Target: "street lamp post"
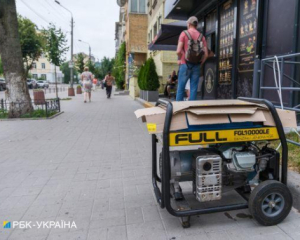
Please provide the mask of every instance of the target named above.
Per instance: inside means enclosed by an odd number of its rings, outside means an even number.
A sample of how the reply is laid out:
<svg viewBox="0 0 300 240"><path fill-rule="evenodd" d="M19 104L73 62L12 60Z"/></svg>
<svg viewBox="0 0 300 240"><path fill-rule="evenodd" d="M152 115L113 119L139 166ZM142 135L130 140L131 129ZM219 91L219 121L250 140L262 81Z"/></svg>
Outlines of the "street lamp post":
<svg viewBox="0 0 300 240"><path fill-rule="evenodd" d="M78 41L89 45L89 61L91 61L91 47L89 43L81 40L78 40Z"/></svg>
<svg viewBox="0 0 300 240"><path fill-rule="evenodd" d="M74 24L73 16L72 12L62 5L61 4L59 1L55 0L55 2L71 14L71 57L69 65L70 71L70 86L68 90L68 96L75 96L75 92L73 86L74 77L74 73L73 68L74 68L73 57L73 46Z"/></svg>

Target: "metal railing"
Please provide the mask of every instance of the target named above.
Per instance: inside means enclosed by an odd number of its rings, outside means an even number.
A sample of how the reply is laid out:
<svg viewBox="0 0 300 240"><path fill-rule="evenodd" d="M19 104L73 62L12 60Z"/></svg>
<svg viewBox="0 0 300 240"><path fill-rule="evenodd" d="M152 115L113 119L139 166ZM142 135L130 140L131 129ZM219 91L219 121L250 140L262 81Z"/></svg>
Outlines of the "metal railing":
<svg viewBox="0 0 300 240"><path fill-rule="evenodd" d="M266 58L261 60L256 58L254 68L253 97L256 98L264 98L264 91L277 91L278 98L281 105L275 105L275 107L287 110L295 111L299 116L300 112L300 106L299 102L293 105L293 97L294 93L300 91L300 79L296 79L297 65L300 70L300 53L294 53L296 54L291 54ZM267 68L272 69L274 76L274 86L269 86L265 85L265 81L266 71ZM290 98L288 106L283 104L283 91L288 91L293 94L290 94ZM285 71L287 65L292 66L289 70L293 76L288 75ZM295 145L300 147L300 143L287 139L287 143L288 142ZM294 129L292 130L300 137L299 133Z"/></svg>
<svg viewBox="0 0 300 240"><path fill-rule="evenodd" d="M40 111L39 112L39 113L47 118L52 116L57 113L61 111L60 103L60 99L58 98L59 99L43 100L37 100L31 101L31 105L32 105L34 112ZM15 112L22 112L22 109L27 102L21 101L15 102L11 102L7 100L1 99L0 102L0 118L5 116L10 110L13 106ZM24 117L26 116L22 116L20 117Z"/></svg>
<svg viewBox="0 0 300 240"><path fill-rule="evenodd" d="M264 98L263 95L264 91L277 91L279 100L282 103L282 91L299 92L300 90L300 84L299 80L295 79L295 74L297 64L300 66L300 53L294 53L296 54L291 54L266 58L261 60L257 59L255 61L254 74L253 93L253 97L260 98ZM266 67L272 70L274 74L274 80L275 86L269 86L265 85ZM282 104L278 105L275 107L294 111L300 114L300 104L298 103L292 107L292 101L290 101L289 106L285 106ZM290 71L294 76L291 76L285 73L286 67L288 65L292 66Z"/></svg>

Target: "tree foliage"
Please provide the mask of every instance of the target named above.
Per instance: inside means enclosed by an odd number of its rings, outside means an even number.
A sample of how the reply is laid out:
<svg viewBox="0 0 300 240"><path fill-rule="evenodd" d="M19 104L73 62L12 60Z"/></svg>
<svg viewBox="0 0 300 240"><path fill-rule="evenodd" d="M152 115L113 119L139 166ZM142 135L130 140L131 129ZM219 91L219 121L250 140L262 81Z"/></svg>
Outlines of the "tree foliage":
<svg viewBox="0 0 300 240"><path fill-rule="evenodd" d="M37 61L43 52L45 44L45 39L44 41L43 35L37 32L37 27L32 21L27 18L23 17L19 15L18 18L18 30L19 34L22 53L23 60L25 68L25 72L27 76L29 71L32 67L33 61Z"/></svg>
<svg viewBox="0 0 300 240"><path fill-rule="evenodd" d="M160 86L159 79L158 75L156 71L156 66L154 61L153 58L149 58L146 62L141 68L138 77L138 83L139 87L141 90L152 91L157 91Z"/></svg>
<svg viewBox="0 0 300 240"><path fill-rule="evenodd" d="M84 55L81 53L80 52L77 56L75 66L76 64L76 67L79 73L85 72L84 71L85 64L84 61Z"/></svg>
<svg viewBox="0 0 300 240"><path fill-rule="evenodd" d="M105 57L101 60L100 64L96 66L96 70L95 74L96 78L101 79L101 80L104 79L108 72L112 72L115 61L115 59L114 58L110 59L110 58Z"/></svg>
<svg viewBox="0 0 300 240"><path fill-rule="evenodd" d="M86 65L89 69L89 71L95 75L96 69L95 63L90 60L89 59Z"/></svg>
<svg viewBox="0 0 300 240"><path fill-rule="evenodd" d="M124 41L121 45L116 57L113 69L113 75L115 78L117 87L120 89L124 89L125 80L126 66L125 68L126 56L126 45Z"/></svg>
<svg viewBox="0 0 300 240"><path fill-rule="evenodd" d="M139 71L138 76L138 85L141 90L144 90L144 84L143 80L145 71L145 65L142 65Z"/></svg>
<svg viewBox="0 0 300 240"><path fill-rule="evenodd" d="M60 66L65 60L65 54L68 50L68 47L66 47L67 42L66 37L66 35L62 32L61 28L57 29L55 25L51 24L50 24L48 28L43 30L43 34L46 40L46 44L45 48L47 57L50 63L54 64L56 66Z"/></svg>
<svg viewBox="0 0 300 240"><path fill-rule="evenodd" d="M69 62L63 62L65 63L61 64L60 69L64 75L63 81L65 84L69 84L70 80L70 73ZM78 73L76 68L74 68L74 76L76 79L75 81L79 80L77 79L78 77Z"/></svg>

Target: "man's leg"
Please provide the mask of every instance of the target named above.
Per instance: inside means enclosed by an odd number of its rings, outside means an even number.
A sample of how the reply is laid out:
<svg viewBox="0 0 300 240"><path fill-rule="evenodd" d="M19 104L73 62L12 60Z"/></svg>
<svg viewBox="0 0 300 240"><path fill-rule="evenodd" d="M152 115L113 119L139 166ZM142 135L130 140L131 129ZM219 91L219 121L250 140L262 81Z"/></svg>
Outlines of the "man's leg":
<svg viewBox="0 0 300 240"><path fill-rule="evenodd" d="M89 97L89 101L91 102L91 92L88 93Z"/></svg>
<svg viewBox="0 0 300 240"><path fill-rule="evenodd" d="M112 90L112 86L110 86L109 89L109 99L111 96Z"/></svg>
<svg viewBox="0 0 300 240"><path fill-rule="evenodd" d="M180 67L179 73L178 84L176 99L176 101L183 101L184 99L185 91L185 87L187 82L190 77L188 72L189 72L186 64L182 64Z"/></svg>
<svg viewBox="0 0 300 240"><path fill-rule="evenodd" d="M200 65L197 65L193 67L191 71L190 86L190 96L189 100L192 101L198 100L197 99L197 94L198 86L200 78Z"/></svg>

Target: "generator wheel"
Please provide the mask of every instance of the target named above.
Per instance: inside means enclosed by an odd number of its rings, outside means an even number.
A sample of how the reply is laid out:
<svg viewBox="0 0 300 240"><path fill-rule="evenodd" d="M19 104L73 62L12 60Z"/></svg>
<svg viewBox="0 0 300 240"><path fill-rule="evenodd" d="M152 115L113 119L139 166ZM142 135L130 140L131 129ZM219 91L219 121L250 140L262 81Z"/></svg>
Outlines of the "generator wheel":
<svg viewBox="0 0 300 240"><path fill-rule="evenodd" d="M251 194L249 200L249 209L254 219L262 225L267 226L277 225L285 219L289 214L293 204L293 199L291 194L287 186L277 181L273 180L268 180L263 182L254 189Z"/></svg>

